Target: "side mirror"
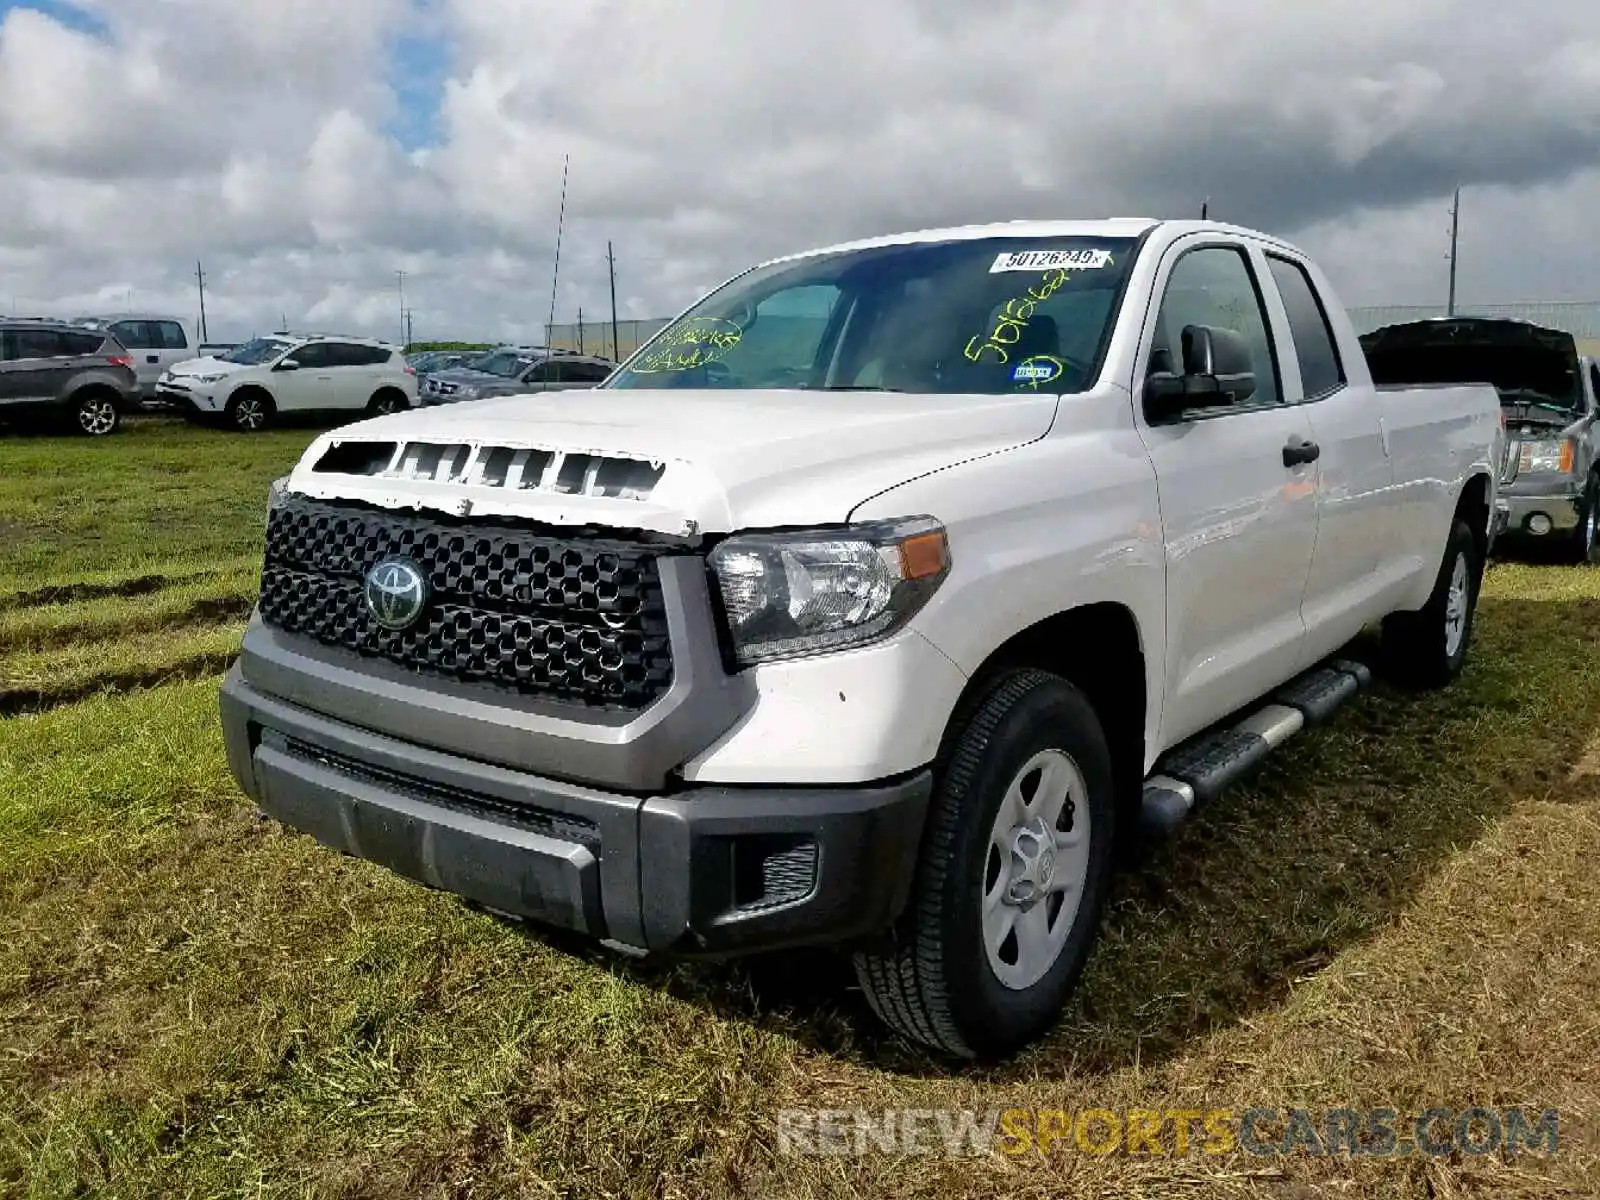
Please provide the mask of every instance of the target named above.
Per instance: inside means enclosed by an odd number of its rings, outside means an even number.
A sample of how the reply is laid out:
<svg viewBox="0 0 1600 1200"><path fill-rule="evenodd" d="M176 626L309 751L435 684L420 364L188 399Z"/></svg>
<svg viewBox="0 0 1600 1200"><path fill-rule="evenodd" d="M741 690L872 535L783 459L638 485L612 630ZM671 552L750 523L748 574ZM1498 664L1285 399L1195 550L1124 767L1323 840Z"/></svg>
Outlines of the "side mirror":
<svg viewBox="0 0 1600 1200"><path fill-rule="evenodd" d="M276 371L294 371L300 369L300 364L295 359L283 359L272 369Z"/></svg>
<svg viewBox="0 0 1600 1200"><path fill-rule="evenodd" d="M1200 390L1206 393L1220 393L1217 402L1238 404L1250 398L1255 390L1255 376L1251 350L1243 335L1229 328L1193 325L1185 327L1181 334L1185 376L1207 381Z"/></svg>
<svg viewBox="0 0 1600 1200"><path fill-rule="evenodd" d="M1151 371L1146 380L1144 400L1147 418L1152 422L1171 421L1188 409L1241 403L1254 394L1256 383L1250 346L1237 331L1221 327L1189 325L1181 333L1183 370L1181 375L1170 370L1170 354L1163 354L1159 360L1153 358Z"/></svg>

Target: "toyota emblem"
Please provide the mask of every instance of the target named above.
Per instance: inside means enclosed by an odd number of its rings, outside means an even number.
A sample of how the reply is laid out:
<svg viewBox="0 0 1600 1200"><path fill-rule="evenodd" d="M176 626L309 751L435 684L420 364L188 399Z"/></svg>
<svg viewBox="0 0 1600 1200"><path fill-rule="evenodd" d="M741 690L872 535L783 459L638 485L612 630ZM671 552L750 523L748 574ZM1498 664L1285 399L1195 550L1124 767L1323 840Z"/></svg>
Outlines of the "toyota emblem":
<svg viewBox="0 0 1600 1200"><path fill-rule="evenodd" d="M427 597L427 583L422 573L414 563L404 558L387 558L374 565L366 574L364 588L365 603L373 618L386 629L398 631L412 625L423 612Z"/></svg>

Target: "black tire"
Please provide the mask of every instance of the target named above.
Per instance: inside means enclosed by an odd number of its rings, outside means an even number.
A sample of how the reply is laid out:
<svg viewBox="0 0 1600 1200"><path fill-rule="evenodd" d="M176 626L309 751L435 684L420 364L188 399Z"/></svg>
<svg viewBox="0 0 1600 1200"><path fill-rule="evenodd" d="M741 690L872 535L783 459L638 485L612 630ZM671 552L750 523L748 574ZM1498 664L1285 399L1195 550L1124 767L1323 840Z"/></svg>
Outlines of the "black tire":
<svg viewBox="0 0 1600 1200"><path fill-rule="evenodd" d="M372 396L367 407L369 415L377 416L407 410L410 406L403 392L395 388L382 388Z"/></svg>
<svg viewBox="0 0 1600 1200"><path fill-rule="evenodd" d="M270 427L275 419L275 405L270 395L259 388L244 388L232 395L224 408L224 419L229 428L239 432L250 433L262 431Z"/></svg>
<svg viewBox="0 0 1600 1200"><path fill-rule="evenodd" d="M1473 534L1466 522L1458 517L1454 520L1433 591L1422 610L1392 614L1382 623L1385 657L1395 681L1408 686L1427 689L1447 686L1461 673L1470 645L1473 622L1483 568ZM1465 594L1460 598L1465 610L1460 614L1459 637L1456 633L1451 610L1451 594L1457 580L1458 563L1464 571Z"/></svg>
<svg viewBox="0 0 1600 1200"><path fill-rule="evenodd" d="M1600 565L1600 475L1591 475L1587 481L1579 512L1579 522L1574 534L1569 557L1577 565Z"/></svg>
<svg viewBox="0 0 1600 1200"><path fill-rule="evenodd" d="M121 413L116 398L110 393L97 387L89 387L72 396L70 402L69 417L72 428L78 434L91 437L104 437L116 432L120 426Z"/></svg>
<svg viewBox="0 0 1600 1200"><path fill-rule="evenodd" d="M1029 668L1001 675L962 719L937 772L919 863L905 914L881 942L854 954L856 976L878 1018L904 1037L961 1058L993 1058L1012 1054L1054 1025L1079 975L1096 934L1110 876L1115 834L1111 758L1100 722L1082 693L1058 676ZM1078 770L1088 818L1088 843L1077 910L1070 917L1056 905L1056 920L1071 920L1052 965L1032 984L1011 987L1001 981L986 945L981 907L986 889L992 891L996 861L1007 879L1010 864L992 851L991 836L1004 795L1035 756L1055 751ZM1082 819L1074 801L1072 826Z"/></svg>

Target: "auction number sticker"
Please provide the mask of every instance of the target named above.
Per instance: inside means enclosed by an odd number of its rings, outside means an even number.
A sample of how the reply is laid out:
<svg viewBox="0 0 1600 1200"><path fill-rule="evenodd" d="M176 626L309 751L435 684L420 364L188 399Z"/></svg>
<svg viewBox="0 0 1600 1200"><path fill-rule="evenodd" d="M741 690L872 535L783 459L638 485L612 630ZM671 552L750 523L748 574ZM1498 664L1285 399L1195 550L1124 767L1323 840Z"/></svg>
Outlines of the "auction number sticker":
<svg viewBox="0 0 1600 1200"><path fill-rule="evenodd" d="M1056 269L1071 270L1102 268L1112 263L1111 251L1103 249L1061 249L1053 250L1040 249L1000 253L990 268L990 273L1037 271Z"/></svg>

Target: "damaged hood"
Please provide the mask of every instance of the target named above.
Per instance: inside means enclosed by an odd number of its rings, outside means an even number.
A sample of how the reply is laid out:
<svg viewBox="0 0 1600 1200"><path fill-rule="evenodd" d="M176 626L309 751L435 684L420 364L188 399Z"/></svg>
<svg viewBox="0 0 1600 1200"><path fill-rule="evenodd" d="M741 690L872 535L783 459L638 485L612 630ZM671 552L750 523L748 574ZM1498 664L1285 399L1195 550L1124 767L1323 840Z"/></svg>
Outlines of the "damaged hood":
<svg viewBox="0 0 1600 1200"><path fill-rule="evenodd" d="M1050 429L1058 401L1055 395L911 395L869 392L602 389L504 397L380 417L324 434L312 443L289 479L289 490L316 498L357 500L382 507L432 510L461 515L518 517L558 526L605 526L685 537L744 529L844 522L861 502L921 475L1038 439Z"/></svg>

